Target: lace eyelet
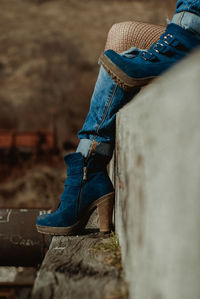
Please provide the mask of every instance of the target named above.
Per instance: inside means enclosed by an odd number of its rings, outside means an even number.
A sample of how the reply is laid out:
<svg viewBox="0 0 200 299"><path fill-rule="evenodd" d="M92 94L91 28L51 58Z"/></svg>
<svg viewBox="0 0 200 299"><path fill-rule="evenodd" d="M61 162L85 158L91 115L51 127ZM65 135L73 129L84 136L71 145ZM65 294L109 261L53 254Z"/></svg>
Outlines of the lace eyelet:
<svg viewBox="0 0 200 299"><path fill-rule="evenodd" d="M146 52L143 52L142 55L141 55L144 60L148 60L145 56Z"/></svg>
<svg viewBox="0 0 200 299"><path fill-rule="evenodd" d="M166 47L164 44L160 43L156 43L153 48L156 53L158 53L163 52L156 48L159 48L159 46L163 49L167 48Z"/></svg>
<svg viewBox="0 0 200 299"><path fill-rule="evenodd" d="M164 36L164 43L167 43L165 44L170 45L175 39L173 35L169 34L168 34Z"/></svg>
<svg viewBox="0 0 200 299"><path fill-rule="evenodd" d="M143 52L141 56L144 60L152 62L157 62L158 60L158 59L153 53L146 51L148 52Z"/></svg>

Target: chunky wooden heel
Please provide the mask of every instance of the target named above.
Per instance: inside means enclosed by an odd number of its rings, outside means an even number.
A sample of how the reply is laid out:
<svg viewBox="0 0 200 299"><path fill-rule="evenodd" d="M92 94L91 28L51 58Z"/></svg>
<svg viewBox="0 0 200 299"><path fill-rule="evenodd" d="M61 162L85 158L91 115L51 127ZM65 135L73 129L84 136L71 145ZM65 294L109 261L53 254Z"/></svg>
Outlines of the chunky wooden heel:
<svg viewBox="0 0 200 299"><path fill-rule="evenodd" d="M100 232L110 232L112 228L112 218L114 202L114 192L111 193L105 196L102 199L97 205L99 217L100 228Z"/></svg>
<svg viewBox="0 0 200 299"><path fill-rule="evenodd" d="M100 232L110 232L112 228L112 218L114 202L114 192L112 192L100 198L91 204L83 214L82 214L77 222L71 226L65 227L40 226L38 224L37 227L38 232L46 234L57 235L71 235L76 234L85 227L91 215L96 208L98 209L99 219L100 228Z"/></svg>

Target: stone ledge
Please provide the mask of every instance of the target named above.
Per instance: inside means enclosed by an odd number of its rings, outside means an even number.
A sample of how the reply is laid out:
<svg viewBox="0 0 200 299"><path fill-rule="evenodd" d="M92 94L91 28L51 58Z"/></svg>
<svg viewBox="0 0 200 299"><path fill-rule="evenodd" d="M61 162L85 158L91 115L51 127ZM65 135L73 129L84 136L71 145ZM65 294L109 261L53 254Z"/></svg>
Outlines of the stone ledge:
<svg viewBox="0 0 200 299"><path fill-rule="evenodd" d="M117 120L116 157L113 163L116 165L115 172L116 202L116 227L120 240L124 265L127 279L130 285L130 298L136 299L200 299L200 291L199 277L200 269L200 236L199 232L200 222L200 91L200 51L197 51L150 85L137 95L133 101L127 105L118 113Z"/></svg>

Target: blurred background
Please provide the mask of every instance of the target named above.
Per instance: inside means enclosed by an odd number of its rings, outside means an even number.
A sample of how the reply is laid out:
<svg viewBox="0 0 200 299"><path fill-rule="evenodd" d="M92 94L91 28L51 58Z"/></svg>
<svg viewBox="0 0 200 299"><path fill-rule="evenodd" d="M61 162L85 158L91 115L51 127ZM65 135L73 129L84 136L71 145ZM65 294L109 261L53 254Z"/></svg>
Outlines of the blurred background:
<svg viewBox="0 0 200 299"><path fill-rule="evenodd" d="M0 208L15 207L52 207L62 190L65 177L65 168L63 160L63 154L74 150L78 142L76 134L81 127L88 110L91 97L98 72L97 60L104 48L108 31L113 24L125 21L140 21L163 25L167 24L166 19L172 17L175 7L176 0L168 0L164 1L156 0L60 0L0 0L0 145Z"/></svg>

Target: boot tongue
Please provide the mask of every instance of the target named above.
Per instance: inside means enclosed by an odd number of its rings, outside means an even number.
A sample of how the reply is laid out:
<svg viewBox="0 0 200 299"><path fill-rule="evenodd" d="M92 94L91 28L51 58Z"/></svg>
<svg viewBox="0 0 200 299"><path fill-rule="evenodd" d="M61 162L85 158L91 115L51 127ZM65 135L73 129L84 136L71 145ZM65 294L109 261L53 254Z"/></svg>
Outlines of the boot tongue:
<svg viewBox="0 0 200 299"><path fill-rule="evenodd" d="M82 173L82 171L84 164L84 159L81 153L71 153L73 154L69 154L64 157L64 160L67 166L67 175Z"/></svg>

